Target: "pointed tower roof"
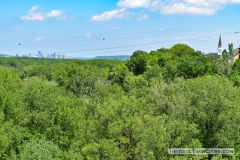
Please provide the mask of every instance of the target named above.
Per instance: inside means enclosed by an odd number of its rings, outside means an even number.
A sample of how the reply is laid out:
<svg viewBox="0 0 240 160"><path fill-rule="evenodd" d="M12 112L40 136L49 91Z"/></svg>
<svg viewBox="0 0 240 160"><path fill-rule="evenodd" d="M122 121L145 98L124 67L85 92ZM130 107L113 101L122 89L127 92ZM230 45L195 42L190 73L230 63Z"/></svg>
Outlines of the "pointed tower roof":
<svg viewBox="0 0 240 160"><path fill-rule="evenodd" d="M219 39L218 48L222 48L222 46L221 35L220 35Z"/></svg>

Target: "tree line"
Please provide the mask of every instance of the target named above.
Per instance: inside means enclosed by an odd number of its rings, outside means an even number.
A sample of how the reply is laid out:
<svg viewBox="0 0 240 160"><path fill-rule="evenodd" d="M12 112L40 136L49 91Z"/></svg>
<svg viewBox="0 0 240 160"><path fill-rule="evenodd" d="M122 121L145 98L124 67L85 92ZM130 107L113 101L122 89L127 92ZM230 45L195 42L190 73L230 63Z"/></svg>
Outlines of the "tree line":
<svg viewBox="0 0 240 160"><path fill-rule="evenodd" d="M0 58L0 159L27 159L46 160L51 159L82 160L108 159L131 160L149 160L216 159L227 159L236 160L240 158L240 125L240 98L240 60L230 61L223 58L207 56L200 51L196 51L188 45L182 44L177 44L170 48L161 48L148 53L140 50L134 52L128 61L108 60L65 60L18 58ZM235 155L172 155L168 154L168 148L235 148Z"/></svg>

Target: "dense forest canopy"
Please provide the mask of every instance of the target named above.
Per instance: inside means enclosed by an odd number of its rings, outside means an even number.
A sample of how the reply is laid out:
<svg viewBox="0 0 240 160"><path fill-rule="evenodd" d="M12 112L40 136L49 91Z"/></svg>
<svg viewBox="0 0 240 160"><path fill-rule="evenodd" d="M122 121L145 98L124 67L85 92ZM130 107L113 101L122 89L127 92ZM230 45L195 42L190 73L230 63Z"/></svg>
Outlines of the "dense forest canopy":
<svg viewBox="0 0 240 160"><path fill-rule="evenodd" d="M68 60L0 57L0 159L43 160L53 159L80 160L108 159L131 160L163 160L174 159L178 160L187 159L229 159L236 160L240 159L240 106L240 60L233 61L215 56L207 56L185 44L177 44L170 48L160 48L149 53L139 50L135 51L127 61L101 59L87 60ZM235 154L231 155L168 155L168 148L235 148Z"/></svg>

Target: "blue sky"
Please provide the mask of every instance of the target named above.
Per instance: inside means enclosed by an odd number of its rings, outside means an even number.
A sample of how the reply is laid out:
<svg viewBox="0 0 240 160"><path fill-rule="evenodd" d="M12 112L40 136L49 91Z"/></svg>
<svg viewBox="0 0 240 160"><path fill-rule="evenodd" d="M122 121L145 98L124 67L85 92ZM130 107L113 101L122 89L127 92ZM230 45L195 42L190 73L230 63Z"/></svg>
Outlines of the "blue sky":
<svg viewBox="0 0 240 160"><path fill-rule="evenodd" d="M70 57L90 57L102 55L130 55L137 50L143 50L148 52L163 47L168 48L177 43L182 43L187 44L197 50L203 51L204 53L217 52L217 47L219 35L222 35L223 48L227 49L228 43L233 43L236 49L240 44L240 27L240 0L26 0L22 1L16 0L0 0L0 54L16 55L16 53L21 55L30 53L35 56L39 50L44 54L55 53L64 54Z"/></svg>

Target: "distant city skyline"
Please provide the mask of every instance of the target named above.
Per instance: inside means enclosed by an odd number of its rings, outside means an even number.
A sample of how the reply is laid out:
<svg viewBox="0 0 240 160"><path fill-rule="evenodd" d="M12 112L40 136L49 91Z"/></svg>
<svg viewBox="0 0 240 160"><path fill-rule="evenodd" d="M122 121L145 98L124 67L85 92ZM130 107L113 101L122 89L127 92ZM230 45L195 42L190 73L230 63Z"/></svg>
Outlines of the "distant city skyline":
<svg viewBox="0 0 240 160"><path fill-rule="evenodd" d="M130 55L137 50L143 50L149 52L163 47L168 48L177 43L183 43L203 52L208 53L213 52L217 53L218 42L220 34L222 39L222 49L228 49L228 43L233 43L236 49L240 44L240 23L239 19L240 11L240 0L232 0L214 1L202 0L201 3L197 1L179 0L168 0L164 1L158 0L100 0L75 1L39 0L26 0L22 1L14 0L2 0L0 7L0 19L1 23L0 28L0 54L7 54L13 56L17 54L22 55L35 54L39 51L46 55L54 53L74 57L87 57L117 55Z"/></svg>
<svg viewBox="0 0 240 160"><path fill-rule="evenodd" d="M63 54L58 54L54 52L55 53L49 54L44 54L40 51L38 51L37 54L27 53L29 54L23 54L21 55L17 53L16 54L15 56L18 57L29 57L44 58L51 58L62 59L73 58L71 57L67 57L67 55L65 54L61 55Z"/></svg>

